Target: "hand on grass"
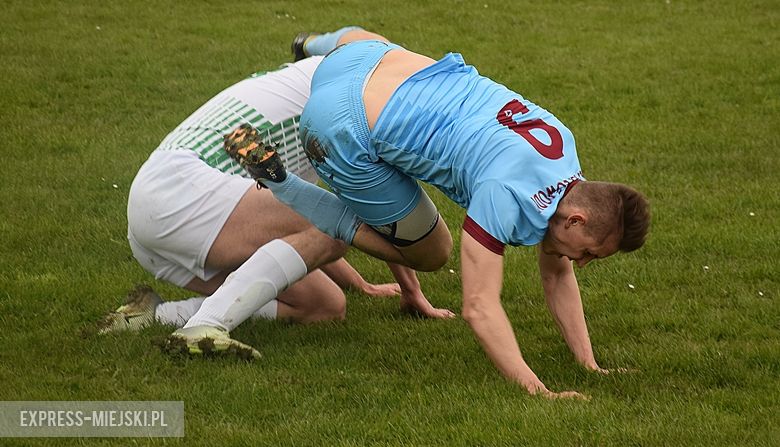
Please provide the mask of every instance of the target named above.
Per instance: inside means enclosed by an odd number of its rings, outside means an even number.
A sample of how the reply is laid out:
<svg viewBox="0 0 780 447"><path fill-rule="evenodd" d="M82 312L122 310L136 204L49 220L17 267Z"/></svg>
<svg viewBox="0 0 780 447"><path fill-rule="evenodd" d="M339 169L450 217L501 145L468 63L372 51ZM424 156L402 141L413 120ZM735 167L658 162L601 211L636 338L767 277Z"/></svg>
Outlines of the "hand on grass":
<svg viewBox="0 0 780 447"><path fill-rule="evenodd" d="M424 295L420 292L412 293L407 292L401 294L400 304L400 308L402 312L413 314L429 318L444 319L454 318L457 315L448 309L433 307Z"/></svg>

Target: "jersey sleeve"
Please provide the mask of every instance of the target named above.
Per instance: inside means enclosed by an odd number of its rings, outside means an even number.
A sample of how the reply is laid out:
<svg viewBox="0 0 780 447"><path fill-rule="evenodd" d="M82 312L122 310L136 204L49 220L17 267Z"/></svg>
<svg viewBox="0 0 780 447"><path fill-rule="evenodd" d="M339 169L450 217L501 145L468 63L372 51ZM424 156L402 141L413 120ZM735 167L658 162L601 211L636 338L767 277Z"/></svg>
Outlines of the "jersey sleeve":
<svg viewBox="0 0 780 447"><path fill-rule="evenodd" d="M546 229L533 224L526 216L527 211L523 208L521 200L509 189L497 181L488 181L478 186L472 195L468 209L464 229L485 247L496 253L503 254L496 250L497 244L520 245L534 245L542 241Z"/></svg>

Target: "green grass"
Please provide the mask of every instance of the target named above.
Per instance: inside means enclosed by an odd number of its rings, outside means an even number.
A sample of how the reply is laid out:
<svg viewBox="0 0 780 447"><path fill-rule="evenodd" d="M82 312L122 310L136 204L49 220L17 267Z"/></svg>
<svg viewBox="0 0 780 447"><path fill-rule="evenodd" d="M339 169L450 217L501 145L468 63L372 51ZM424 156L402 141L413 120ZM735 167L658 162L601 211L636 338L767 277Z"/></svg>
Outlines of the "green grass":
<svg viewBox="0 0 780 447"><path fill-rule="evenodd" d="M223 6L213 2L127 2L5 2L0 17L0 137L3 159L0 169L0 400L184 400L186 411L186 439L3 439L2 445L313 445L777 445L780 440L780 196L776 180L780 167L780 9L775 1L669 1L443 2L275 1ZM260 348L266 357L254 365L228 360L187 360L166 358L151 342L171 329L157 326L137 335L100 337L82 333L138 282L150 282L168 298L186 298L189 293L152 280L134 261L124 238L126 195L136 170L167 132L216 92L256 70L272 68L288 59L288 42L298 31L331 29L357 23L431 57L457 50L481 71L552 111L573 130L586 177L630 183L648 195L655 211L651 239L641 251L600 261L578 272L596 356L604 367L636 367L640 373L602 377L577 368L545 308L531 248L508 251L503 300L528 362L552 390L575 389L593 396L590 402L552 402L530 397L497 374L463 321L421 321L399 315L395 302L349 294L348 322L301 327L273 322L245 323L234 336ZM419 275L432 302L460 311L457 253L441 272ZM354 252L348 258L373 281L390 279L381 264ZM435 194L435 198L456 236L463 213Z"/></svg>

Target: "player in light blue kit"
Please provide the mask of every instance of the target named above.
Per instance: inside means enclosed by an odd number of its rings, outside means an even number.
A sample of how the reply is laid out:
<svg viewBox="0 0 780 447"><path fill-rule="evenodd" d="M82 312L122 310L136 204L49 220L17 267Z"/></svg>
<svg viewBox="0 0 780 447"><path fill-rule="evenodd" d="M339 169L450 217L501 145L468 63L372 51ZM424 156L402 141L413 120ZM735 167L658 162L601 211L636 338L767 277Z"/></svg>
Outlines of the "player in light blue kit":
<svg viewBox="0 0 780 447"><path fill-rule="evenodd" d="M504 376L524 386L532 394L541 393L548 397L583 397L575 391L556 393L549 391L523 359L509 321L500 303L504 245L539 245L539 265L547 304L577 361L589 369L605 373L594 358L571 260L582 267L593 259L639 248L644 242L649 224L649 209L643 196L625 185L584 181L571 132L553 115L501 85L483 77L458 54L449 54L438 61L406 50L377 35L355 28L347 28L324 35L300 35L293 44L296 57L330 53L314 73L311 97L302 114L300 126L304 147L320 177L346 206L338 219L323 219L314 207L304 211L291 204L322 230L376 256L420 270L435 270L444 264L452 251L451 233L416 180L432 184L468 211L463 226L461 253L464 307L463 314L491 359ZM250 170L284 202L312 188L293 176L269 179L262 169ZM318 201L324 209L337 209L337 204L324 197ZM379 232L387 243L376 244L373 231ZM338 228L351 228L348 237L340 236Z"/></svg>

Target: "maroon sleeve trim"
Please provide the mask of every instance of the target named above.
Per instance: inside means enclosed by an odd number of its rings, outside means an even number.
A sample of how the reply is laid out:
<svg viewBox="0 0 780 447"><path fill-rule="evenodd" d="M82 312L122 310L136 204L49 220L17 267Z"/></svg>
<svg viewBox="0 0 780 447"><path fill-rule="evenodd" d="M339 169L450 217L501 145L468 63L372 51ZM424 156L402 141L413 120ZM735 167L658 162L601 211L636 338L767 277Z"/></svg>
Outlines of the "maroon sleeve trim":
<svg viewBox="0 0 780 447"><path fill-rule="evenodd" d="M486 231L467 215L463 224L463 229L478 242L493 253L503 256L505 247L505 244L495 238Z"/></svg>
<svg viewBox="0 0 780 447"><path fill-rule="evenodd" d="M563 196L565 196L569 193L573 186L581 182L580 181L579 179L575 179L567 185L563 194Z"/></svg>

